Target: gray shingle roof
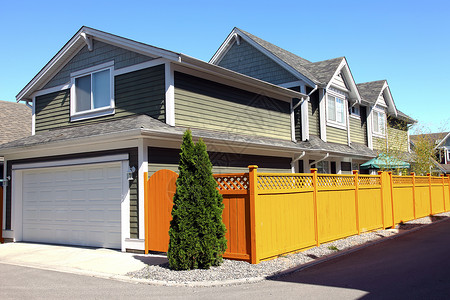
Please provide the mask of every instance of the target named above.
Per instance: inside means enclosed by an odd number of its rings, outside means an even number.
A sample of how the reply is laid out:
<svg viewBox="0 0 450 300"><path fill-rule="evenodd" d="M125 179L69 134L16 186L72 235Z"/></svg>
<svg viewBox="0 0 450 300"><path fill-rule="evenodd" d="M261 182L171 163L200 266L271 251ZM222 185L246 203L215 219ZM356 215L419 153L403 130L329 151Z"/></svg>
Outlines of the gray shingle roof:
<svg viewBox="0 0 450 300"><path fill-rule="evenodd" d="M20 103L11 102L5 101L0 101L0 144L6 143L23 137L30 136L32 132L32 113L31 109L24 104Z"/></svg>
<svg viewBox="0 0 450 300"><path fill-rule="evenodd" d="M59 142L79 140L99 137L116 134L131 132L138 133L137 130L143 130L140 132L147 132L151 134L177 135L181 137L186 128L180 127L173 127L146 115L139 115L116 120L68 128L58 129L47 131L8 143L0 145L0 156L3 150L18 148L23 148ZM230 142L230 145L253 145L280 148L289 151L316 151L329 152L367 157L374 157L375 153L366 146L356 144L351 146L328 143L323 142L320 138L312 136L310 141L301 141L296 143L291 141L271 138L252 136L200 129L192 129L192 133L194 137L199 138L218 140L222 142Z"/></svg>
<svg viewBox="0 0 450 300"><path fill-rule="evenodd" d="M417 120L414 119L410 117L404 113L397 109L397 118L398 118L407 122L408 123L412 123L410 124L417 123Z"/></svg>
<svg viewBox="0 0 450 300"><path fill-rule="evenodd" d="M327 84L331 79L343 58L341 57L313 63L299 56L281 48L275 45L249 33L241 29L237 28L240 31L255 42L267 50L290 66L317 84Z"/></svg>
<svg viewBox="0 0 450 300"><path fill-rule="evenodd" d="M371 104L375 104L382 90L382 88L386 80L378 80L380 81L375 81L357 84L357 87L360 94L363 100L364 100Z"/></svg>

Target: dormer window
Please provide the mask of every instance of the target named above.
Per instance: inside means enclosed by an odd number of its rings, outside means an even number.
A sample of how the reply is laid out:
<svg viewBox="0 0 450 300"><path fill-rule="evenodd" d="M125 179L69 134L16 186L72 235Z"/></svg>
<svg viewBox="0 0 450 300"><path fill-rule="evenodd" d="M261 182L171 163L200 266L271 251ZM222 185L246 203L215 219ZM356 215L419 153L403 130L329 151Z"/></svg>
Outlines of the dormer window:
<svg viewBox="0 0 450 300"><path fill-rule="evenodd" d="M71 74L72 79L71 98L71 121L74 121L89 118L97 117L114 113L113 80L113 62L104 64L87 69L75 72Z"/></svg>
<svg viewBox="0 0 450 300"><path fill-rule="evenodd" d="M345 103L343 98L337 96L329 95L327 97L327 122L332 125L343 126L345 126L346 122L345 121Z"/></svg>
<svg viewBox="0 0 450 300"><path fill-rule="evenodd" d="M386 125L386 116L384 112L380 110L373 110L373 130L374 134L383 135L384 137Z"/></svg>

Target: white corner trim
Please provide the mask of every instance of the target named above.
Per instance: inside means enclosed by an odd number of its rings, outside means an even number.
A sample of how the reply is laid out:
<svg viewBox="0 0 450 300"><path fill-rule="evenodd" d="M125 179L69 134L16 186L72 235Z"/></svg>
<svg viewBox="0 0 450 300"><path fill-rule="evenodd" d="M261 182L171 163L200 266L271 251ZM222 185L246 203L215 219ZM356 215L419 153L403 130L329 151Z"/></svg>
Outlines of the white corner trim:
<svg viewBox="0 0 450 300"><path fill-rule="evenodd" d="M19 170L39 168L43 168L65 166L69 166L86 164L105 163L113 162L118 161L128 160L128 154L115 154L117 155L97 156L99 157L85 158L73 159L53 161L41 162L36 163L32 163L12 164L12 170Z"/></svg>
<svg viewBox="0 0 450 300"><path fill-rule="evenodd" d="M169 62L168 61L165 65L165 99L166 123L171 126L175 126L175 99L174 76L174 72L173 65Z"/></svg>
<svg viewBox="0 0 450 300"><path fill-rule="evenodd" d="M11 182L15 182L13 186L12 184L11 193L12 204L11 211L12 220L11 225L11 230L13 230L14 237L14 241L21 241L23 236L22 219L23 215L22 202L22 186L23 182L22 177L22 172L13 170L11 176L12 174Z"/></svg>
<svg viewBox="0 0 450 300"><path fill-rule="evenodd" d="M32 100L32 135L35 135L36 121L36 97L33 97Z"/></svg>
<svg viewBox="0 0 450 300"><path fill-rule="evenodd" d="M121 174L122 182L121 205L121 250L124 252L126 249L126 242L125 244L126 239L130 238L130 194L129 183L127 179L127 173L129 166L129 161L124 159L121 163Z"/></svg>
<svg viewBox="0 0 450 300"><path fill-rule="evenodd" d="M301 117L301 121L302 129L301 127L302 133L302 140L305 141L310 139L309 134L309 109L308 105L309 101L303 101L300 107Z"/></svg>
<svg viewBox="0 0 450 300"><path fill-rule="evenodd" d="M326 114L325 112L326 108L325 104L326 100L326 92L324 89L320 89L319 92L319 106L320 134L321 139L325 142L327 141L326 128Z"/></svg>
<svg viewBox="0 0 450 300"><path fill-rule="evenodd" d="M373 144L372 129L373 123L372 117L373 119L372 112L372 108L368 106L366 106L365 109L366 109L367 123L367 129L366 127L367 135L367 140L369 149L373 150Z"/></svg>
<svg viewBox="0 0 450 300"><path fill-rule="evenodd" d="M349 118L350 113L349 112L348 101L345 101L344 106L344 113L345 113L347 117L346 116L347 126L347 132L348 144L350 147L351 142L350 121L350 116Z"/></svg>
<svg viewBox="0 0 450 300"><path fill-rule="evenodd" d="M136 71L152 67L163 64L167 62L167 60L162 58L157 58L159 59L155 59L145 62L114 70L113 72L113 76L116 76Z"/></svg>
<svg viewBox="0 0 450 300"><path fill-rule="evenodd" d="M295 129L295 113L293 107L293 99L291 99L290 106L290 114L291 132L291 140L294 142L296 142Z"/></svg>
<svg viewBox="0 0 450 300"><path fill-rule="evenodd" d="M145 230L146 232L145 223L145 197L144 188L146 183L144 181L144 172L148 172L148 146L146 142L142 137L138 141L138 164L137 168L138 184L138 194L139 196L138 201L139 217L138 221L139 227L139 239L145 239Z"/></svg>

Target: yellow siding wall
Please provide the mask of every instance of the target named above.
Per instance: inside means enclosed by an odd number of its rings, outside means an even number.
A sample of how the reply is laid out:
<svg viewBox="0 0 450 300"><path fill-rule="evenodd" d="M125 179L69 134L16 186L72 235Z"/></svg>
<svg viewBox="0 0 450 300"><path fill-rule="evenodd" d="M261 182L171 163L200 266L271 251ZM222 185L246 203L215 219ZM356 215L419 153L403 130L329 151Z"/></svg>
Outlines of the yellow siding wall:
<svg viewBox="0 0 450 300"><path fill-rule="evenodd" d="M388 127L388 144L390 149L398 151L407 152L408 150L408 137L407 130L403 130L390 127Z"/></svg>
<svg viewBox="0 0 450 300"><path fill-rule="evenodd" d="M346 130L336 128L328 126L327 127L327 132L326 134L327 138L327 142L330 142L342 144L346 144L348 143L348 139L347 132Z"/></svg>

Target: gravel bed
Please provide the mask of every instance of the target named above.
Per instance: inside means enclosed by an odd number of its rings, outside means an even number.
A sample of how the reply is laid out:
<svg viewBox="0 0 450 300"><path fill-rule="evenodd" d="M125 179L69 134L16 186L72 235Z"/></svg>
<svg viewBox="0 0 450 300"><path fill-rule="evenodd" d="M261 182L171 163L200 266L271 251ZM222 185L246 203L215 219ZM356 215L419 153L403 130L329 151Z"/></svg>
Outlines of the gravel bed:
<svg viewBox="0 0 450 300"><path fill-rule="evenodd" d="M450 212L435 215L431 217L426 217L398 225L395 229L388 229L364 233L328 243L300 252L292 254L282 255L275 259L260 262L259 264L253 265L246 262L229 260L225 259L222 265L218 267L212 267L208 270L171 271L167 262L156 266L147 266L139 271L128 273L128 277L146 279L163 282L170 284L183 284L207 282L215 281L220 282L241 279L244 283L246 279L262 278L270 276L275 276L281 272L304 264L325 256L330 255L343 250L374 241L381 238L391 236L403 231L419 227L437 221L441 219L450 217Z"/></svg>

